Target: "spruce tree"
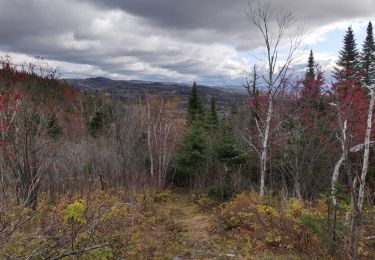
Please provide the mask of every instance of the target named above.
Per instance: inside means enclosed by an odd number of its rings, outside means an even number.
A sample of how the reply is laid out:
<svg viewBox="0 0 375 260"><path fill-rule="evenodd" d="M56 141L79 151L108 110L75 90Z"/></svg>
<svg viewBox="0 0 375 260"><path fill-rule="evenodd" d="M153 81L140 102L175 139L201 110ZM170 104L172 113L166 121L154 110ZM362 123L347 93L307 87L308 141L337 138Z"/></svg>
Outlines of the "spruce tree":
<svg viewBox="0 0 375 260"><path fill-rule="evenodd" d="M173 158L172 163L175 168L181 172L186 173L193 174L198 171L207 157L207 134L203 127L196 122L188 127L180 145L180 148Z"/></svg>
<svg viewBox="0 0 375 260"><path fill-rule="evenodd" d="M189 176L189 185L191 187L196 177L204 172L205 167L204 166L208 158L208 136L203 107L198 94L196 83L194 82L191 94L189 98L186 131L183 137L178 150L172 159L172 165L178 172Z"/></svg>
<svg viewBox="0 0 375 260"><path fill-rule="evenodd" d="M218 116L216 108L216 102L214 97L212 97L211 102L210 110L208 116L208 124L210 128L214 128L217 127L218 123Z"/></svg>
<svg viewBox="0 0 375 260"><path fill-rule="evenodd" d="M345 80L354 80L359 76L360 72L359 54L355 40L353 31L350 26L347 31L343 41L344 45L342 50L339 53L339 58L334 69L333 74L335 78L336 78L338 82L342 82Z"/></svg>
<svg viewBox="0 0 375 260"><path fill-rule="evenodd" d="M243 159L241 156L240 151L236 148L237 144L237 140L235 135L234 130L233 122L231 120L223 119L221 121L219 132L220 131L216 144L215 148L215 152L217 157L219 161L224 162L228 164L235 164L239 162L239 161Z"/></svg>
<svg viewBox="0 0 375 260"><path fill-rule="evenodd" d="M172 158L172 164L173 168L177 170L177 179L179 176L186 180L186 177L188 177L188 183L191 189L197 177L202 176L205 171L205 167L209 156L207 131L200 123L196 121L189 125L185 133L177 151Z"/></svg>
<svg viewBox="0 0 375 260"><path fill-rule="evenodd" d="M218 125L218 132L217 137L215 141L214 153L217 161L224 167L222 172L224 180L219 188L221 194L221 198L224 199L228 198L234 191L232 175L237 167L242 164L246 163L250 157L241 150L239 148L239 143L236 136L232 119L228 119L222 118Z"/></svg>
<svg viewBox="0 0 375 260"><path fill-rule="evenodd" d="M367 28L367 35L365 41L363 45L363 49L361 55L361 66L364 74L364 78L363 81L366 85L370 85L375 83L375 45L374 40L372 23L370 21Z"/></svg>
<svg viewBox="0 0 375 260"><path fill-rule="evenodd" d="M301 95L303 99L302 98L301 102L311 101L313 100L315 101L319 100L320 90L321 87L324 83L324 78L323 74L319 69L319 68L315 62L313 52L311 49L307 64L305 76L302 83L303 83L303 87Z"/></svg>
<svg viewBox="0 0 375 260"><path fill-rule="evenodd" d="M189 99L188 105L188 109L187 120L188 124L192 124L194 121L198 120L202 122L204 121L204 113L202 104L199 96L197 87L196 82L194 82L191 93Z"/></svg>
<svg viewBox="0 0 375 260"><path fill-rule="evenodd" d="M57 119L55 115L53 115L49 121L47 127L47 132L49 136L55 139L56 139L62 135L63 134L63 130L59 124Z"/></svg>
<svg viewBox="0 0 375 260"><path fill-rule="evenodd" d="M311 49L310 54L308 60L307 68L305 76L305 81L307 81L314 80L316 76L315 71L315 61L314 59L313 52Z"/></svg>

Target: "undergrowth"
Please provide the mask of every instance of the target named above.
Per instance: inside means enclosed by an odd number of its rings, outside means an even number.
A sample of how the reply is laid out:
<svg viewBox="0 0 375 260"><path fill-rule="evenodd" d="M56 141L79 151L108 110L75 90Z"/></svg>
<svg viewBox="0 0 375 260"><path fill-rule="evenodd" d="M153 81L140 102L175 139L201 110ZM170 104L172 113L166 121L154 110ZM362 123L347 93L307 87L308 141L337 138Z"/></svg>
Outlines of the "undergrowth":
<svg viewBox="0 0 375 260"><path fill-rule="evenodd" d="M106 192L98 191L85 198L76 197L72 198L62 197L54 205L47 201L47 197L41 197L36 212L18 208L8 209L7 214L1 217L2 224L9 222L8 230L3 230L4 237L1 241L0 256L5 258L30 259L56 259L66 257L79 257L79 259L151 259L170 258L183 252L188 253L182 246L181 237L181 226L166 212L160 212L153 206L152 198L140 196L131 203L126 203L117 192ZM11 226L14 220L25 221L25 225L20 225L16 230L12 230Z"/></svg>
<svg viewBox="0 0 375 260"><path fill-rule="evenodd" d="M215 217L212 232L222 246L224 250L233 250L246 257L266 253L275 253L285 255L296 255L301 257L325 259L334 258L347 257L345 240L340 240L340 235L349 231L344 222L345 215L339 215L337 220L336 229L337 241L335 245L335 251L331 252L332 246L330 224L327 217L328 207L325 199L323 198L309 204L301 202L293 198L285 201L277 197L267 197L262 199L255 193L249 194L240 194L231 200L222 204L215 209ZM362 240L361 245L361 255L364 257L371 255L371 246L365 244Z"/></svg>

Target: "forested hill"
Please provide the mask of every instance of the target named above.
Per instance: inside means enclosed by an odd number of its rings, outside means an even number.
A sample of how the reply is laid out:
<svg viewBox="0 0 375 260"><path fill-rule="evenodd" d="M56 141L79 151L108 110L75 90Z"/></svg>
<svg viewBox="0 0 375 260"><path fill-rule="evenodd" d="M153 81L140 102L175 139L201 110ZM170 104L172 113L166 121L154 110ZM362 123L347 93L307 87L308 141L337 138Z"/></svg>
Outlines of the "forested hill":
<svg viewBox="0 0 375 260"><path fill-rule="evenodd" d="M141 97L155 95L159 95L168 98L173 98L177 96L181 99L182 103L186 103L191 92L191 85L165 82L155 82L131 80L116 80L100 77L94 77L96 78L78 79L65 79L68 83L79 88L82 93L89 93L104 92L116 99L127 101L137 100ZM219 109L223 109L231 107L233 104L237 104L245 101L248 99L248 95L244 89L233 89L209 86L198 85L202 100L205 105L209 104L211 97L215 97Z"/></svg>

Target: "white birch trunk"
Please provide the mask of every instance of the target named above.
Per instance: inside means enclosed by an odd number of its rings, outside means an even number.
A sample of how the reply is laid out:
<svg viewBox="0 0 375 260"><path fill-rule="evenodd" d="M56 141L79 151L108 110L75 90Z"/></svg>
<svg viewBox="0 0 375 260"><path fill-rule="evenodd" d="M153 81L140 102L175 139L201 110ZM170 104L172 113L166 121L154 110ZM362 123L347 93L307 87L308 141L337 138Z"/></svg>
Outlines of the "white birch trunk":
<svg viewBox="0 0 375 260"><path fill-rule="evenodd" d="M369 107L368 109L366 130L364 144L363 143L364 151L363 162L361 176L357 176L354 180L353 184L352 201L352 221L351 225L352 245L352 259L358 259L359 257L360 228L362 219L362 211L364 196L364 192L366 181L366 177L368 169L370 149L371 139L372 122L372 118L374 106L375 98L375 86L373 85L369 87L370 95ZM354 193L356 192L357 180L359 185L357 204L355 204L355 197Z"/></svg>
<svg viewBox="0 0 375 260"><path fill-rule="evenodd" d="M263 136L262 149L261 153L260 172L261 177L260 184L260 192L259 194L262 198L265 194L265 182L267 166L268 143L269 139L269 134L271 121L273 113L273 105L272 92L269 93L268 106L267 115L265 129Z"/></svg>
<svg viewBox="0 0 375 260"><path fill-rule="evenodd" d="M359 183L358 205L359 210L362 211L362 207L364 198L364 192L369 161L370 145L371 132L372 128L372 118L374 106L375 98L375 87L374 85L369 88L370 90L370 101L368 113L367 123L366 134L365 133L364 152L363 163L361 177Z"/></svg>
<svg viewBox="0 0 375 260"><path fill-rule="evenodd" d="M346 134L347 128L347 121L346 119L342 128L341 126L342 135L341 140L340 138L342 149L342 154L338 162L336 163L332 177L331 186L331 196L333 205L336 207L337 203L336 195L337 189L336 190L339 175L340 169L342 165L347 158L347 148L346 150L347 142Z"/></svg>
<svg viewBox="0 0 375 260"><path fill-rule="evenodd" d="M331 188L331 194L332 202L335 207L337 206L337 202L336 195L337 190L336 188L338 180L339 174L340 169L343 163L346 159L344 153L343 153L340 158L338 162L336 163L332 177Z"/></svg>
<svg viewBox="0 0 375 260"><path fill-rule="evenodd" d="M151 114L149 103L148 97L147 99L147 139L148 149L150 161L150 174L153 178L154 174L154 160L152 152L151 137L151 131L150 112Z"/></svg>

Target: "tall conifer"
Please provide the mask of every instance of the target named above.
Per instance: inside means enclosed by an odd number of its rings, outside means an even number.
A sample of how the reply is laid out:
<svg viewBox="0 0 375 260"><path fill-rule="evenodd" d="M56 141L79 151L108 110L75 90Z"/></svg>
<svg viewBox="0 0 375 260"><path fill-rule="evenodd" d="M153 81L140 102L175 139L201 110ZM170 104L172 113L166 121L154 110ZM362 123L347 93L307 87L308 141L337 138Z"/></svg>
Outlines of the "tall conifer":
<svg viewBox="0 0 375 260"><path fill-rule="evenodd" d="M216 106L216 101L214 97L212 97L211 102L210 110L208 116L208 126L212 128L217 127L218 123L218 116Z"/></svg>
<svg viewBox="0 0 375 260"><path fill-rule="evenodd" d="M334 69L333 74L335 78L336 78L338 82L342 82L346 80L353 80L357 78L360 74L360 66L359 57L360 57L355 40L353 31L350 26L347 31L343 41L344 45L342 50L339 53L339 58Z"/></svg>
<svg viewBox="0 0 375 260"><path fill-rule="evenodd" d="M316 76L315 73L315 62L313 54L313 52L311 49L308 61L307 68L305 76L305 81L314 80Z"/></svg>
<svg viewBox="0 0 375 260"><path fill-rule="evenodd" d="M367 28L367 34L363 47L361 55L361 66L364 74L364 78L363 80L366 85L370 85L375 83L375 45L374 40L372 23L370 21Z"/></svg>
<svg viewBox="0 0 375 260"><path fill-rule="evenodd" d="M192 88L191 96L190 94L188 105L188 109L187 120L188 124L192 124L194 122L198 120L202 122L204 121L204 113L202 104L199 96L197 86L195 81Z"/></svg>
<svg viewBox="0 0 375 260"><path fill-rule="evenodd" d="M194 82L188 104L186 132L181 141L179 149L172 158L172 166L179 172L189 176L189 185L191 187L198 176L203 174L205 170L205 164L208 158L208 136L205 119L205 115L198 91L196 83Z"/></svg>

